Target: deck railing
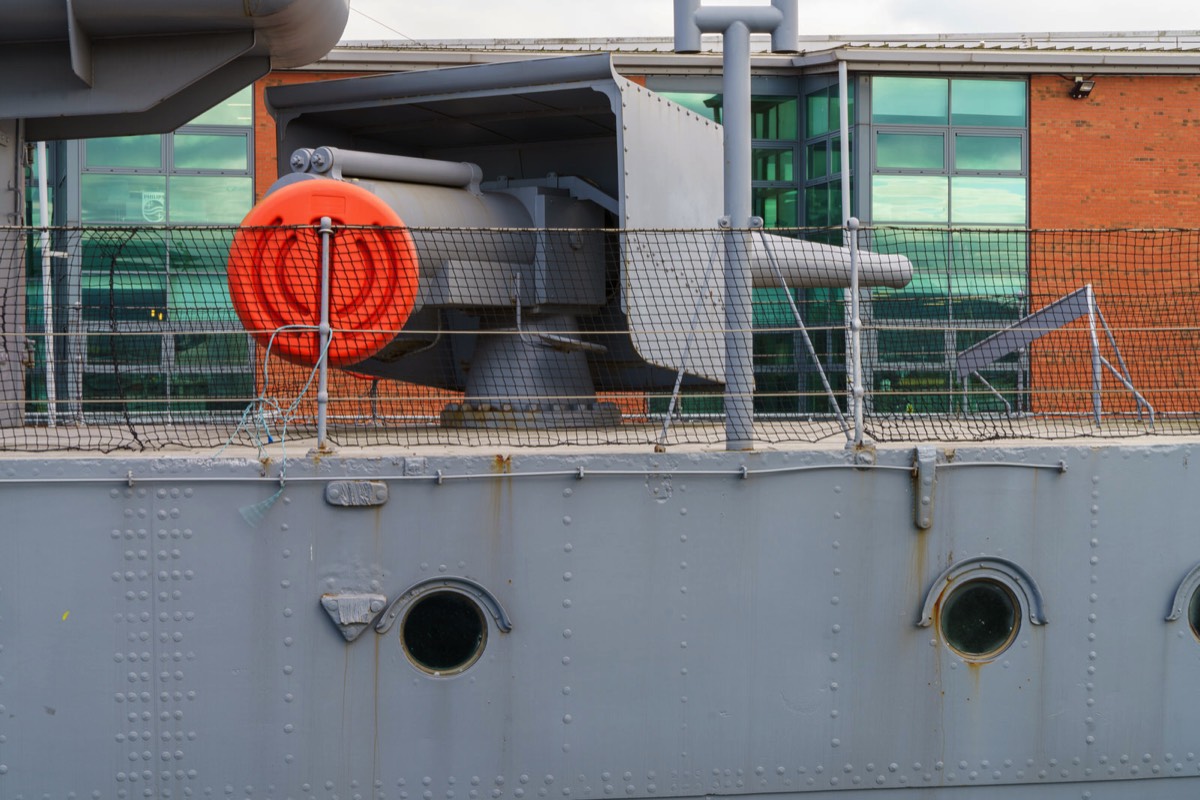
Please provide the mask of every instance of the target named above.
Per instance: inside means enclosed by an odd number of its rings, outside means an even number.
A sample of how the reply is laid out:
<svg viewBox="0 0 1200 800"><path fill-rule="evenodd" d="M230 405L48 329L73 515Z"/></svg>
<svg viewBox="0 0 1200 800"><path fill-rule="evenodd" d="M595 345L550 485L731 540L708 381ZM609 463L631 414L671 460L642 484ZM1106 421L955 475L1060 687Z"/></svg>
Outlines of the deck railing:
<svg viewBox="0 0 1200 800"><path fill-rule="evenodd" d="M450 444L510 446L720 444L723 418L720 233L712 231L401 231L415 254L436 253L401 275L387 265L393 236L375 231L344 241L330 259L331 336L320 334L320 231L312 229L162 228L0 229L0 427L0 449L13 451L146 449L311 440L318 436L318 356L330 353L325 432L329 446ZM759 282L754 302L754 438L761 446L853 440L853 375L861 368L863 432L868 441L893 442L1200 434L1200 230L1060 230L864 227L857 234L863 250L906 255L915 267L908 287L861 290L861 363L853 363L849 290L835 285L786 288ZM256 297L232 297L226 265L265 253L285 270L249 270ZM770 233L841 244L844 231L805 229ZM256 304L261 312L250 331L234 308ZM383 302L389 281L401 300ZM413 307L397 317L395 302Z"/></svg>

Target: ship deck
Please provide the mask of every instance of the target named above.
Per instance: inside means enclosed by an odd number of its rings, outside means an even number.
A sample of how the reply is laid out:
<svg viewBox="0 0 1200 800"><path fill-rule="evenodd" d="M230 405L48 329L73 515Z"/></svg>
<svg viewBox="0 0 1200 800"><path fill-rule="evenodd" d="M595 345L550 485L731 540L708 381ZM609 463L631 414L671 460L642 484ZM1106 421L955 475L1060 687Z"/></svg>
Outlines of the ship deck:
<svg viewBox="0 0 1200 800"><path fill-rule="evenodd" d="M626 424L601 429L541 430L447 428L434 425L330 425L326 453L374 456L409 453L466 455L508 452L572 454L725 452L724 427L720 422L684 422L671 425L664 439L661 424ZM87 457L94 454L208 457L248 457L268 453L272 458L304 456L318 452L315 430L308 426L285 431L231 431L228 426L190 423L149 428L127 425L30 425L0 430L0 459L27 457ZM1159 418L1152 427L1135 419L1106 418L1099 427L1090 419L1076 417L1047 419L1033 416L1024 418L937 418L925 425L920 418L871 418L865 427L864 443L878 448L897 449L922 444L997 446L1102 445L1163 445L1200 440L1200 420L1191 416ZM853 439L833 420L776 420L756 427L754 452L843 451Z"/></svg>

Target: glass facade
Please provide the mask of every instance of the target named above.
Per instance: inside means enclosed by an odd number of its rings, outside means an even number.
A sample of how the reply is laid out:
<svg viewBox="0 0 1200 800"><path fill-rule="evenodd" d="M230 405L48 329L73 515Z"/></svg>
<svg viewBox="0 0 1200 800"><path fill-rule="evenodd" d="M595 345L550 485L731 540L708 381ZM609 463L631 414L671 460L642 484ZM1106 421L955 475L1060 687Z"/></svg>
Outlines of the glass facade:
<svg viewBox="0 0 1200 800"><path fill-rule="evenodd" d="M840 110L836 83L803 94L801 79L787 79L756 86L752 102L753 172L752 213L763 218L765 227L786 234L840 243L842 218ZM845 391L844 299L842 290L759 289L754 290L754 326L755 410L759 415L828 413L832 410L813 358L798 331L791 305L793 301L801 314L822 367L836 391ZM720 93L660 90L661 94L699 114L720 123L722 110ZM723 407L720 395L685 398L684 413L719 413ZM656 411L665 410L665 401L653 406ZM837 226L831 231L809 230Z"/></svg>
<svg viewBox="0 0 1200 800"><path fill-rule="evenodd" d="M864 310L869 329L867 379L878 411L951 411L957 387L951 369L955 353L1026 312L1025 228L1028 218L1028 92L1025 80L1008 78L905 75L854 76L849 87L849 163L843 165L838 82L834 75L755 78L752 105L752 208L768 228L836 244L843 242L843 171L849 171L851 211L874 229L868 248L907 255L917 268L913 283L903 290L875 290ZM249 88L171 133L89 140L55 147L60 189L53 218L56 225L100 227L85 234L71 254L74 279L56 281L56 328L88 336L81 352L59 354L59 396L82 401L110 395L117 361L142 374L135 382L122 376L124 395L171 400L183 409L227 408L224 397L250 393L253 385L253 347L241 331L225 290L224 263L227 241L175 236L158 226L234 225L252 207L254 148ZM755 290L756 411L761 414L821 414L833 411L819 371L841 396L846 390L845 291L840 289ZM649 88L719 124L723 111L719 77L679 76L647 80ZM1014 358L984 377L1007 394L1018 395L1025 366ZM40 265L32 244L29 272L30 331L39 330L35 310L41 306ZM798 330L790 302L800 310L815 350L815 361ZM719 396L688 401L694 412L720 411ZM44 370L31 383L30 400L44 396ZM209 333L181 333L182 325L208 328ZM205 376L220 373L220 381L207 386ZM930 388L945 392L931 400Z"/></svg>
<svg viewBox="0 0 1200 800"><path fill-rule="evenodd" d="M55 250L65 254L55 281L56 330L79 335L62 337L63 343L80 342L76 352L58 352L56 385L59 402L82 414L148 410L185 414L218 410L241 411L254 386L253 348L234 313L226 290L225 269L230 232L218 230L173 233L161 226L228 226L239 223L253 205L252 89L246 88L173 133L96 139L63 143L57 147L52 184L67 187L58 193L53 222L66 228L85 227L84 233L63 232ZM42 309L39 258L30 258L28 279L30 308ZM45 411L35 401L45 397L45 368L35 369L28 391L32 412ZM100 400L114 398L135 402L130 406ZM41 330L40 322L32 318L30 330ZM155 401L139 408L136 400Z"/></svg>
<svg viewBox="0 0 1200 800"><path fill-rule="evenodd" d="M956 354L1026 313L1026 243L1023 231L1028 221L1028 172L1027 83L1020 79L905 76L869 77L870 111L860 122L870 136L869 221L876 228L871 246L883 252L901 253L912 259L916 273L910 286L900 290L875 290L867 310L871 318L868 379L876 413L954 412L962 391L952 368ZM1016 406L1025 366L1012 357L982 376ZM1001 410L1002 402L994 396L972 395L972 410Z"/></svg>

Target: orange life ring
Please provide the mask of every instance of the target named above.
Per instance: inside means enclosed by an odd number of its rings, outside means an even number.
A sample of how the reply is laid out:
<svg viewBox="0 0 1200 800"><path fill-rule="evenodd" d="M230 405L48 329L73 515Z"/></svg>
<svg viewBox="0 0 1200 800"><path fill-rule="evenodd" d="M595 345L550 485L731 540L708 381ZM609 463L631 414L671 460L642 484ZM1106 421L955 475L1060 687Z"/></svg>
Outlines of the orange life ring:
<svg viewBox="0 0 1200 800"><path fill-rule="evenodd" d="M278 329L287 326L318 326L320 317L321 238L318 228L322 217L330 217L335 227L330 249L330 320L334 333L328 354L331 366L347 366L363 361L389 343L406 323L414 304L418 287L418 254L412 238L400 217L379 197L354 184L327 179L296 182L271 193L248 214L234 236L228 263L228 282L232 303L244 326L264 347ZM276 336L271 351L290 361L308 365L317 363L321 349L316 331L286 331Z"/></svg>

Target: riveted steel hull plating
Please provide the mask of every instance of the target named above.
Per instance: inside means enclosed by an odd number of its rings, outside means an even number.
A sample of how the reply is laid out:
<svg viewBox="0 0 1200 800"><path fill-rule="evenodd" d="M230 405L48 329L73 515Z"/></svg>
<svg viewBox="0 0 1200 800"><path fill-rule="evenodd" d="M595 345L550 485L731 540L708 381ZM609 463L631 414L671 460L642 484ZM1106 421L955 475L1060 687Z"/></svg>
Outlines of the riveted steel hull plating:
<svg viewBox="0 0 1200 800"><path fill-rule="evenodd" d="M922 454L922 474L936 481L936 506L918 526L913 448L879 449L872 466L855 467L840 450L765 453L441 455L292 461L280 496L276 463L265 478L258 460L146 457L7 459L0 465L5 554L0 564L0 797L349 797L446 799L659 797L895 794L899 798L1193 798L1200 792L1200 646L1185 614L1166 619L1200 551L1193 529L1200 507L1193 444L965 447ZM1040 618L1024 606L1010 647L986 661L966 660L944 642L931 589L991 559L1017 577L1013 597L1040 596ZM485 633L478 659L454 675L416 666L404 641L407 607L437 591L457 593L478 606ZM373 486L369 502L329 501L328 486ZM339 624L367 626L349 642ZM352 610L330 611L338 597L357 603Z"/></svg>

